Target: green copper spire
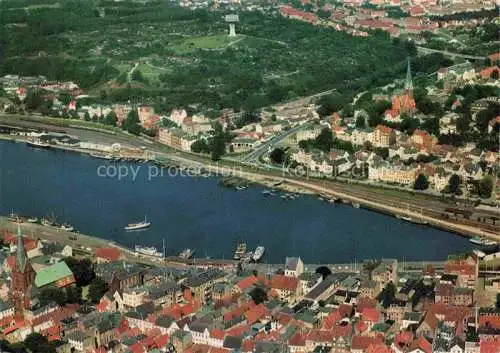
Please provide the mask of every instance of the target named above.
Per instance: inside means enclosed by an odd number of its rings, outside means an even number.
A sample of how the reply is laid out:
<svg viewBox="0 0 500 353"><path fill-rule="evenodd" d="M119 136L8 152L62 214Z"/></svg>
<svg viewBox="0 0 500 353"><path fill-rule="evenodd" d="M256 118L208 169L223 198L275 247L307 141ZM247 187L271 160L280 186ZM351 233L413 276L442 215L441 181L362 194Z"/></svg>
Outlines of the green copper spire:
<svg viewBox="0 0 500 353"><path fill-rule="evenodd" d="M18 220L17 239L16 260L16 262L18 265L21 272L24 272L28 261L27 255L25 251L24 244L19 221Z"/></svg>
<svg viewBox="0 0 500 353"><path fill-rule="evenodd" d="M413 89L412 77L411 73L410 58L408 58L407 65L407 69L405 85L405 90L408 91L412 91Z"/></svg>

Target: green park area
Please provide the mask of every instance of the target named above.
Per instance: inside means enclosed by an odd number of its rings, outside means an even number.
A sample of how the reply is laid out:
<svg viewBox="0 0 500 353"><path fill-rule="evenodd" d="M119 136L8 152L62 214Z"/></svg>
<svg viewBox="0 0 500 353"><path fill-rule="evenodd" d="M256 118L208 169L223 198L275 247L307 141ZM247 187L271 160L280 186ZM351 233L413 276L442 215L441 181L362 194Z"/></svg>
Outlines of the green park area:
<svg viewBox="0 0 500 353"><path fill-rule="evenodd" d="M337 106L349 101L359 92L389 83L395 78L404 76L407 56L417 54L414 45L405 41L392 39L384 32L375 32L369 37L355 37L343 32L277 16L271 13L243 12L236 27L237 37L229 38L223 10L209 11L205 9L191 10L178 7L166 1L154 0L145 3L129 0L120 1L102 0L98 2L74 0L14 0L5 3L1 25L5 27L3 59L0 64L0 75L15 74L30 76L42 75L51 80L76 82L98 102L147 101L153 103L157 111L167 111L176 107L196 106L197 110L217 112L224 108L252 111L283 101L335 89ZM421 72L415 72L415 76L428 74L426 65L414 66L422 68Z"/></svg>

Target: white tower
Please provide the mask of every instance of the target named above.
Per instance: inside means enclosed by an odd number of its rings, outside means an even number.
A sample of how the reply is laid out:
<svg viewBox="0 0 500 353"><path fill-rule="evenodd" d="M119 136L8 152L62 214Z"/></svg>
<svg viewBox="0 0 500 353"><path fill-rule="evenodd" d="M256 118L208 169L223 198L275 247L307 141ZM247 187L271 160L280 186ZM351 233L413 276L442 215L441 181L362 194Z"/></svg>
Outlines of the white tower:
<svg viewBox="0 0 500 353"><path fill-rule="evenodd" d="M235 24L235 23L239 22L239 18L237 14L230 14L225 16L225 20L228 24L229 22L229 37L236 37Z"/></svg>

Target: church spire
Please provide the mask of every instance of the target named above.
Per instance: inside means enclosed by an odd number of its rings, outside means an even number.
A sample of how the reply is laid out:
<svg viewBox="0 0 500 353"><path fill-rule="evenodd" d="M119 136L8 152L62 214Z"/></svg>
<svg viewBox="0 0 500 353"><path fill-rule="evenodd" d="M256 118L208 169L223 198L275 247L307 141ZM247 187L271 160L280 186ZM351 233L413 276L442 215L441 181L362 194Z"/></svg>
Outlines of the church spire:
<svg viewBox="0 0 500 353"><path fill-rule="evenodd" d="M25 251L23 238L22 236L20 224L18 219L17 226L17 241L16 258L16 262L19 267L20 272L24 272L28 261L27 255Z"/></svg>
<svg viewBox="0 0 500 353"><path fill-rule="evenodd" d="M408 56L407 65L407 70L405 84L405 90L409 93L413 91L413 87L411 71L410 59Z"/></svg>

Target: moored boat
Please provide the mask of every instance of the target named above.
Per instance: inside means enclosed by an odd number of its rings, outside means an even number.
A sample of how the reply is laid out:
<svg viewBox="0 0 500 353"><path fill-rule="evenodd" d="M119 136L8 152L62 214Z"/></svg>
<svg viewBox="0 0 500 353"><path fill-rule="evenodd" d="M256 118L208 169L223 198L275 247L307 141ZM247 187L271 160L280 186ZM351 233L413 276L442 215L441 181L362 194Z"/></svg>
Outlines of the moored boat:
<svg viewBox="0 0 500 353"><path fill-rule="evenodd" d="M90 157L91 156L95 158L103 159L108 160L112 160L114 158L113 156L109 154L105 154L97 153L93 152L95 153L90 153Z"/></svg>
<svg viewBox="0 0 500 353"><path fill-rule="evenodd" d="M255 250L252 257L252 260L256 262L260 260L264 254L265 250L265 247L263 246L258 246Z"/></svg>
<svg viewBox="0 0 500 353"><path fill-rule="evenodd" d="M360 208L360 204L358 203L354 203L351 205L355 208Z"/></svg>
<svg viewBox="0 0 500 353"><path fill-rule="evenodd" d="M190 249L191 248L186 248L179 254L179 258L180 257L184 259L190 259L194 254L194 250Z"/></svg>
<svg viewBox="0 0 500 353"><path fill-rule="evenodd" d="M28 139L27 142L28 145L32 147L39 148L49 148L52 146L48 143L43 142L39 139Z"/></svg>
<svg viewBox="0 0 500 353"><path fill-rule="evenodd" d="M36 217L29 217L27 220L27 222L32 223L36 223L38 222L38 218Z"/></svg>
<svg viewBox="0 0 500 353"><path fill-rule="evenodd" d="M135 247L135 252L139 254L158 257L163 257L163 253L159 252L156 248L157 247L145 247L137 245Z"/></svg>
<svg viewBox="0 0 500 353"><path fill-rule="evenodd" d="M471 238L468 241L474 244L479 245L487 246L496 245L496 242L491 240L485 239L478 236L475 236Z"/></svg>
<svg viewBox="0 0 500 353"><path fill-rule="evenodd" d="M242 242L240 243L239 243L233 257L233 259L238 260L242 259L246 252L246 247L247 247L246 243Z"/></svg>
<svg viewBox="0 0 500 353"><path fill-rule="evenodd" d="M74 231L74 227L71 225L67 223L64 223L60 228L65 231L69 231L70 232Z"/></svg>
<svg viewBox="0 0 500 353"><path fill-rule="evenodd" d="M135 223L131 223L124 227L125 230L138 230L147 228L151 226L151 223L147 221L146 215L143 221Z"/></svg>

